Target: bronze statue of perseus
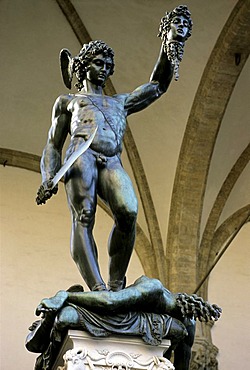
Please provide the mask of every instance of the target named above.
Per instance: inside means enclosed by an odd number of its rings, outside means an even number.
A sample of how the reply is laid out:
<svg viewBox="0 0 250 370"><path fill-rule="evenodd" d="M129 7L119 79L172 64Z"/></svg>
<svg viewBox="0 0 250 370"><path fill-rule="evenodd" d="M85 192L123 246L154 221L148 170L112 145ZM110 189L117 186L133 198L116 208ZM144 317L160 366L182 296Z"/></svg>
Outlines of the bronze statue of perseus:
<svg viewBox="0 0 250 370"><path fill-rule="evenodd" d="M72 218L71 253L81 275L91 291L84 292L82 286L77 285L61 291L51 298L43 299L37 307L36 314L43 316L31 325L26 341L26 347L29 351L41 353L36 362L35 370L51 370L67 330L73 328L88 331L92 336L103 337L113 334L140 336L149 345L159 345L164 337L171 340L171 345L163 356L169 360L174 351L174 366L176 370L188 370L191 357L191 349L194 340L196 320L204 321L217 320L221 313L220 307L205 301L200 297L183 293L172 293L158 280L142 276L129 287L125 287L125 276L135 242L135 230L138 206L132 183L121 162L122 143L126 127L126 118L131 114L143 110L163 95L167 90L173 77L178 80L178 70L185 42L191 34L192 23L187 6L178 6L171 12L167 12L161 21L159 31L162 42L160 53L149 81L130 93L118 94L111 96L104 95L103 90L108 77L114 73L114 52L105 42L98 40L84 44L78 55L73 58L68 49L63 49L60 54L61 69L64 83L70 89L75 74L78 92L74 94L65 94L58 97L53 108L52 123L41 161L42 184L37 193L36 204L43 204L57 192L57 183L64 174L64 182ZM97 257L97 248L93 235L98 195L109 206L113 216L114 224L109 240L109 280L107 286L101 275ZM62 149L69 134L70 143L66 153L65 162L61 167Z"/></svg>
<svg viewBox="0 0 250 370"><path fill-rule="evenodd" d="M189 11L183 6L176 8L162 20L160 28L160 35L163 41L159 56L152 73L149 81L131 92L109 96L103 94L103 88L108 77L114 73L114 52L107 44L99 40L84 44L78 55L74 58L67 49L63 49L60 56L63 79L66 86L71 89L72 77L76 76L78 93L72 94L65 94L58 97L53 107L52 124L48 134L48 139L42 155L41 164L42 184L39 189L36 200L38 204L42 204L57 192L55 177L61 167L61 154L66 139L69 134L71 139L65 158L66 163L75 155L73 162L66 171L64 179L68 202L72 218L71 250L72 256L83 278L91 290L108 290L117 291L125 287L125 276L135 242L135 230L138 207L137 200L132 183L121 162L122 143L126 127L126 119L129 115L144 109L162 96L167 90L172 79L175 62L168 51L167 45L174 44L183 46L185 41L190 35L192 24ZM98 195L110 208L113 215L114 225L110 235L108 248L109 256L109 279L107 287L101 275L97 258L97 248L93 235L93 231Z"/></svg>

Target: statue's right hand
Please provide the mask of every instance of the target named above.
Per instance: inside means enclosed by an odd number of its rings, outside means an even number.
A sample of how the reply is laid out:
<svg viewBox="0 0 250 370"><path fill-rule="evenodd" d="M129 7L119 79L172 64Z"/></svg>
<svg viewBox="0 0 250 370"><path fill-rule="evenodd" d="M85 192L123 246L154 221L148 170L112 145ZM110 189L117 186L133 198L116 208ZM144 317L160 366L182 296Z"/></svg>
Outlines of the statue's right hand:
<svg viewBox="0 0 250 370"><path fill-rule="evenodd" d="M43 182L41 186L39 188L37 192L37 194L36 201L37 205L45 204L47 200L51 198L54 195L52 194L56 194L58 190L58 186L56 185L54 188L53 185L52 180L48 180L44 182Z"/></svg>

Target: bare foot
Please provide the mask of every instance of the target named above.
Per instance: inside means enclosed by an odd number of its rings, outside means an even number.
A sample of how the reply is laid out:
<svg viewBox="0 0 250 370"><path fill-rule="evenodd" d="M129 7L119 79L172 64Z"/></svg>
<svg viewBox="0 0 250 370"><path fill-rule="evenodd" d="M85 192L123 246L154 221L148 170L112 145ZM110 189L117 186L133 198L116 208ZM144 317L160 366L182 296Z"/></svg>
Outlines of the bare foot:
<svg viewBox="0 0 250 370"><path fill-rule="evenodd" d="M68 293L66 291L62 291L62 290L58 292L54 297L48 298L43 299L36 309L36 315L38 316L43 312L47 312L51 311L55 312L61 309L63 306L68 297Z"/></svg>

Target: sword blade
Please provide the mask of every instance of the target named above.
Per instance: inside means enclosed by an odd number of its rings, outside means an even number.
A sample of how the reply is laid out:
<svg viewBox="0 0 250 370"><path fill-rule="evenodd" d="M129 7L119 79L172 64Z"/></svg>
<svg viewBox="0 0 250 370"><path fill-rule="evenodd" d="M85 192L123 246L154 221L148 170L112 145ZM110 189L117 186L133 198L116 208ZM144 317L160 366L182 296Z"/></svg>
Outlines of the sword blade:
<svg viewBox="0 0 250 370"><path fill-rule="evenodd" d="M61 179L65 174L67 171L77 159L78 158L88 149L92 142L95 136L95 135L98 128L97 126L94 131L87 141L80 145L78 149L73 153L72 154L65 163L60 169L57 173L52 180L53 185L53 189L55 186Z"/></svg>

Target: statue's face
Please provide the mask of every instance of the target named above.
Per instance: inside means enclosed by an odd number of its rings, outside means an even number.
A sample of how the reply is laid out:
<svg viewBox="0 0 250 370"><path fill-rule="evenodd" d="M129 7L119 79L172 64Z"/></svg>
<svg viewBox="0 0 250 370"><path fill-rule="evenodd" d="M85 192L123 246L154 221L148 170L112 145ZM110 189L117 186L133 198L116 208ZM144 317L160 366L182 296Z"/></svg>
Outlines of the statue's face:
<svg viewBox="0 0 250 370"><path fill-rule="evenodd" d="M187 19L183 16L178 16L176 15L171 21L170 25L170 29L168 33L168 40L174 40L181 41L185 41L189 28L189 24Z"/></svg>
<svg viewBox="0 0 250 370"><path fill-rule="evenodd" d="M105 83L110 74L112 67L112 59L109 57L105 56L102 54L98 54L92 59L87 67L87 79L97 86L103 86Z"/></svg>

